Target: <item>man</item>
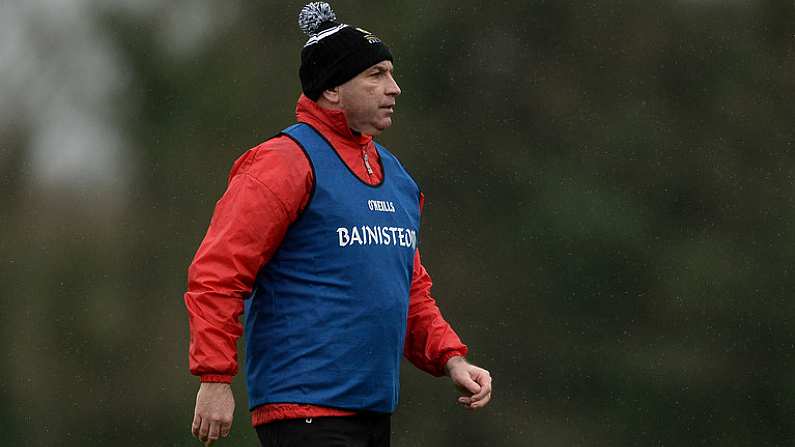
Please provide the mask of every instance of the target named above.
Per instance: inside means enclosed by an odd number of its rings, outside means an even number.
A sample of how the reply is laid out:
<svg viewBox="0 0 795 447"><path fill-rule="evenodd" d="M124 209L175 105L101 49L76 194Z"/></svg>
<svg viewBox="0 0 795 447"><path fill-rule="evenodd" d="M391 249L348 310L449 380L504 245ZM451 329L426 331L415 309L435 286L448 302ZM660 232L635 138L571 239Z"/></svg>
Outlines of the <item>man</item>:
<svg viewBox="0 0 795 447"><path fill-rule="evenodd" d="M339 23L327 3L314 2L303 8L298 22L310 38L303 49L300 73L303 92L295 109L298 123L239 157L231 169L227 191L218 202L207 233L189 269L189 283L185 298L191 327L190 370L201 378L192 427L193 434L207 445L229 434L235 402L229 385L237 370L236 341L244 331L237 318L245 311L248 392L253 424L263 445L389 446L390 418L398 399L400 356L405 355L416 367L438 376L447 374L463 394L457 402L470 409L483 408L491 398L490 373L465 361L467 348L443 318L430 293L431 281L416 248L422 199L418 186L394 156L372 139L391 125L397 96L402 92L393 77L392 55L382 41L370 32Z"/></svg>

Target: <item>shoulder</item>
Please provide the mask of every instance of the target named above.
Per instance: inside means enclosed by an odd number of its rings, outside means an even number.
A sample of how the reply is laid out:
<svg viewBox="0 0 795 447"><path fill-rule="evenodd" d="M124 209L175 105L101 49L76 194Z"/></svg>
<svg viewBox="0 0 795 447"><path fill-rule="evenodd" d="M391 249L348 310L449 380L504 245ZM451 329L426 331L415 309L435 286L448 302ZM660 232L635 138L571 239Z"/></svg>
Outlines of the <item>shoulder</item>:
<svg viewBox="0 0 795 447"><path fill-rule="evenodd" d="M397 156L396 156L383 145L373 140L373 144L377 149L378 155L382 158L391 162L399 166L402 170L406 171L406 169L400 161Z"/></svg>
<svg viewBox="0 0 795 447"><path fill-rule="evenodd" d="M378 150L382 163L390 165L398 170L404 177L408 179L415 188L419 191L420 189L418 184L410 172L401 162L397 157L382 145L374 141L373 141Z"/></svg>
<svg viewBox="0 0 795 447"><path fill-rule="evenodd" d="M229 179L241 174L247 175L267 184L280 177L287 176L297 179L311 175L311 167L302 149L291 139L284 135L278 135L248 150L235 161L229 175Z"/></svg>
<svg viewBox="0 0 795 447"><path fill-rule="evenodd" d="M288 137L279 135L264 142L248 150L236 160L230 172L228 181L231 186L234 179L246 178L243 184L254 185L261 192L257 195L260 199L267 196L276 197L293 221L306 205L311 192L314 186L314 178L310 163L299 146Z"/></svg>

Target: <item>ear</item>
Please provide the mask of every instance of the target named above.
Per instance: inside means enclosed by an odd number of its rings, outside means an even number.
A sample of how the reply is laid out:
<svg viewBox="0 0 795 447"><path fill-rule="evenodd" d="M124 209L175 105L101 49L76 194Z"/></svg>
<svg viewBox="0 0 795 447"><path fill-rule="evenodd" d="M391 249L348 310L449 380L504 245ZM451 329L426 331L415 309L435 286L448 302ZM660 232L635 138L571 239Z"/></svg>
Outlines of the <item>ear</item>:
<svg viewBox="0 0 795 447"><path fill-rule="evenodd" d="M339 86L329 89L323 91L322 96L324 99L333 105L338 105L340 101L340 97Z"/></svg>

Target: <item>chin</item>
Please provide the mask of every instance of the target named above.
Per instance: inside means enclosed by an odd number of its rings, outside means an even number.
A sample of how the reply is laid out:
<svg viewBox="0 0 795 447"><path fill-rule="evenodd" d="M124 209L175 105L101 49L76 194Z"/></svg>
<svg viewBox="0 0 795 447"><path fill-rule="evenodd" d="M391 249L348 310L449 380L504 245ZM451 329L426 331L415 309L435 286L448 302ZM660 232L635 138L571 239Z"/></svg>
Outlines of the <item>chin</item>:
<svg viewBox="0 0 795 447"><path fill-rule="evenodd" d="M369 125L369 129L368 129L363 132L372 136L376 136L380 134L392 125L392 121L391 116L380 121L375 122Z"/></svg>
<svg viewBox="0 0 795 447"><path fill-rule="evenodd" d="M383 132L382 131L387 129L387 128L391 127L392 123L392 118L388 118L381 122L377 128L379 132Z"/></svg>

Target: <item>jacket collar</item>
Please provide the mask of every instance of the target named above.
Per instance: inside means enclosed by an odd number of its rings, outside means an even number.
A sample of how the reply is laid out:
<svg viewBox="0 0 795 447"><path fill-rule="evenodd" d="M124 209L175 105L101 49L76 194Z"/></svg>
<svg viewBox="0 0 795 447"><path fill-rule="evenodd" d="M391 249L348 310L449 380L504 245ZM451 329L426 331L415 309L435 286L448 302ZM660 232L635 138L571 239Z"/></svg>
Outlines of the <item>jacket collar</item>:
<svg viewBox="0 0 795 447"><path fill-rule="evenodd" d="M342 139L351 144L360 145L368 145L372 140L372 136L364 134L356 134L349 128L347 120L342 111L322 108L318 104L302 94L299 99L296 106L296 117L298 122L306 122L325 134L333 134L338 139Z"/></svg>

